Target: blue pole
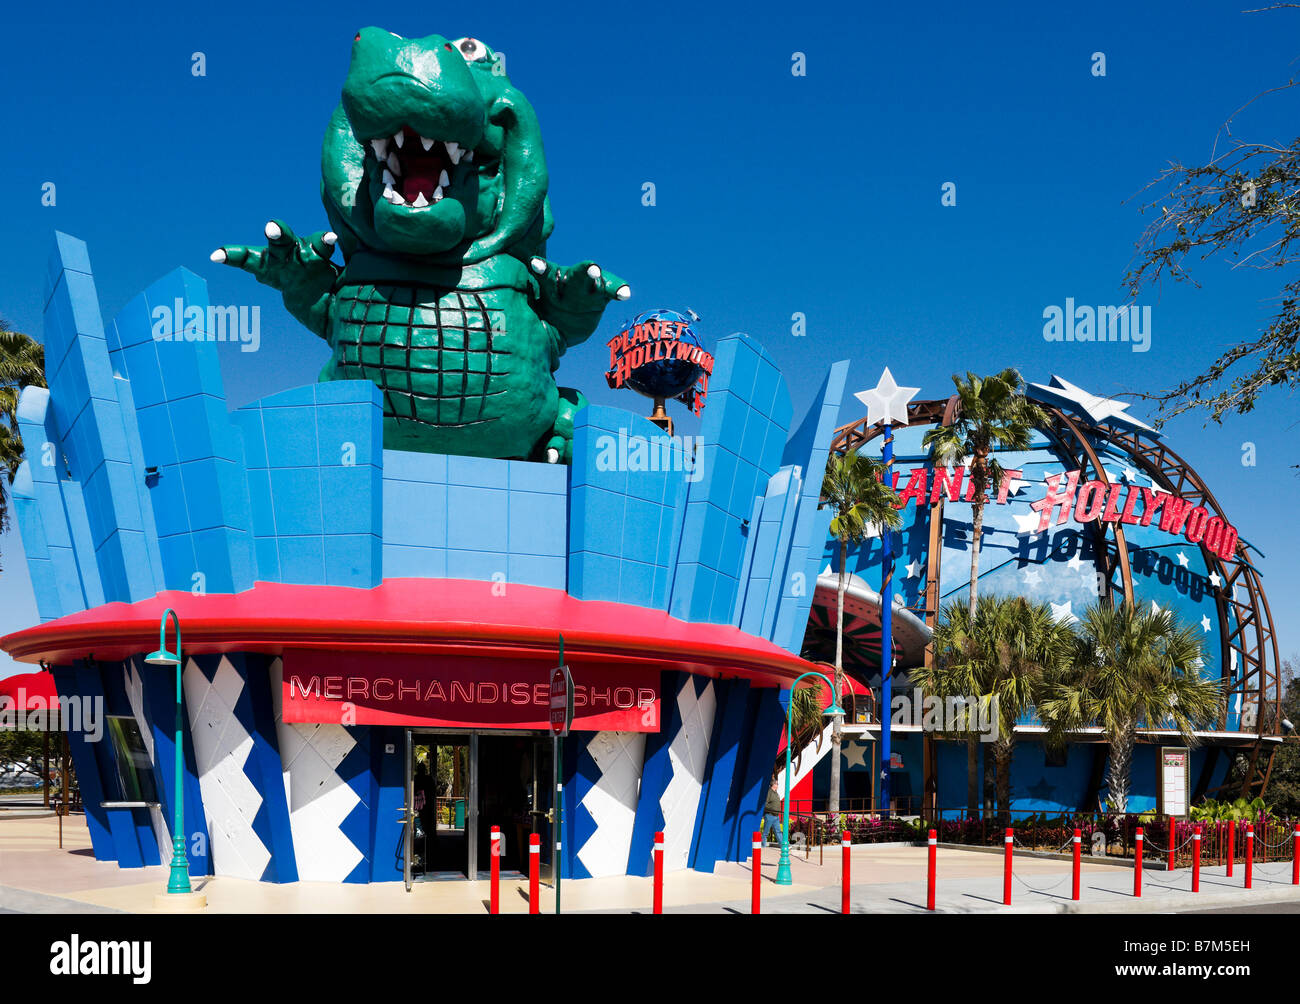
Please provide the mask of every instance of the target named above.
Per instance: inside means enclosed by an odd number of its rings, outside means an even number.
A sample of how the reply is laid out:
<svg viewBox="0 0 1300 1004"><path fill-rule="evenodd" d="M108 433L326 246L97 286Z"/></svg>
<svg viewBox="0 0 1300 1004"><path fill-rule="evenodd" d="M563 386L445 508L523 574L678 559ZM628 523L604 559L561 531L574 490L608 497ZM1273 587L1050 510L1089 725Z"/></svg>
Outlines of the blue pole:
<svg viewBox="0 0 1300 1004"><path fill-rule="evenodd" d="M891 531L882 525L881 650L881 705L879 712L881 723L880 760L881 764L880 805L883 818L888 818L890 810L890 766L892 758L890 724L892 697L892 645L893 553ZM883 427L882 459L884 464L884 484L892 485L893 447L892 425L887 423Z"/></svg>

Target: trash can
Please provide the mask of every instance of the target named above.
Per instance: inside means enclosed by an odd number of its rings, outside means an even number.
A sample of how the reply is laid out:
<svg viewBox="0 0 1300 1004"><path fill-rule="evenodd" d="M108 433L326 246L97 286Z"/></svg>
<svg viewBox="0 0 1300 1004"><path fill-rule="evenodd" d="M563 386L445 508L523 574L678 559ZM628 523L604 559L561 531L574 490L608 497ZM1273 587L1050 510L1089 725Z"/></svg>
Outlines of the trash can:
<svg viewBox="0 0 1300 1004"><path fill-rule="evenodd" d="M465 826L465 802L463 798L457 798L454 803L454 821L453 828L462 830Z"/></svg>

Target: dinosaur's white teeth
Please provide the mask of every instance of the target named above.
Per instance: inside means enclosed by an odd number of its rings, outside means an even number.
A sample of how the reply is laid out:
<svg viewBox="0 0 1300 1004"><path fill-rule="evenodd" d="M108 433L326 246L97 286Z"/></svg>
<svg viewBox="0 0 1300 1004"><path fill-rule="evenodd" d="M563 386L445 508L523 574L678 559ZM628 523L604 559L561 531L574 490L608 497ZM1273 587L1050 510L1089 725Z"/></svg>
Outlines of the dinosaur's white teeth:
<svg viewBox="0 0 1300 1004"><path fill-rule="evenodd" d="M434 139L425 137L421 134L420 139L422 146L425 151L429 150L435 141Z"/></svg>
<svg viewBox="0 0 1300 1004"><path fill-rule="evenodd" d="M395 184L395 179L392 173L388 170L383 170L382 179L386 186L387 187Z"/></svg>
<svg viewBox="0 0 1300 1004"><path fill-rule="evenodd" d="M447 172L443 170L440 175L439 182L439 187L450 187L450 180Z"/></svg>
<svg viewBox="0 0 1300 1004"><path fill-rule="evenodd" d="M383 162L388 156L388 149L389 139L372 139L370 143L377 159Z"/></svg>
<svg viewBox="0 0 1300 1004"><path fill-rule="evenodd" d="M462 156L462 152L458 144L454 142L449 141L444 144L446 148L449 157L454 165L458 165Z"/></svg>
<svg viewBox="0 0 1300 1004"><path fill-rule="evenodd" d="M399 131L399 132L393 135L393 141L400 150L403 146L405 137L403 133Z"/></svg>
<svg viewBox="0 0 1300 1004"><path fill-rule="evenodd" d="M386 187L383 193L383 197L392 204L402 206L406 205L405 201L400 194L399 194L390 187Z"/></svg>
<svg viewBox="0 0 1300 1004"><path fill-rule="evenodd" d="M440 184L435 190L433 194L433 201L435 202L443 198L443 188Z"/></svg>
<svg viewBox="0 0 1300 1004"><path fill-rule="evenodd" d="M416 199L410 204L415 208L421 208L430 205L423 192L418 193Z"/></svg>
<svg viewBox="0 0 1300 1004"><path fill-rule="evenodd" d="M395 153L390 153L386 162L389 169L395 176L400 176L402 172L400 163Z"/></svg>

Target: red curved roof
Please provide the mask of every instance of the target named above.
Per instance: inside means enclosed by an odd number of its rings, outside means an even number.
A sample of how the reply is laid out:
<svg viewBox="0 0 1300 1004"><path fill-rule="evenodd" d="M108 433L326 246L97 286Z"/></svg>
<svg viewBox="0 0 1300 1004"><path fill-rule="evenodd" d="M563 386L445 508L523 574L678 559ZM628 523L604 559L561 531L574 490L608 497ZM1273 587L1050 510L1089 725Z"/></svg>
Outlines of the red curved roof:
<svg viewBox="0 0 1300 1004"><path fill-rule="evenodd" d="M7 704L9 699L16 703L20 695L23 699L19 711L53 710L58 708L58 699L52 673L37 672L11 676L0 680L0 704Z"/></svg>
<svg viewBox="0 0 1300 1004"><path fill-rule="evenodd" d="M19 661L61 664L88 657L117 660L158 648L158 625L165 608L174 608L181 622L184 650L188 654L249 651L280 654L287 649L312 648L359 651L393 651L554 659L558 634L564 634L567 656L585 656L607 662L649 664L709 674L744 676L764 685L785 685L812 665L773 643L725 625L685 622L653 609L614 602L581 600L557 589L456 579L391 578L372 589L260 582L242 593L197 595L180 591L163 592L137 603L109 603L0 637L0 646Z"/></svg>

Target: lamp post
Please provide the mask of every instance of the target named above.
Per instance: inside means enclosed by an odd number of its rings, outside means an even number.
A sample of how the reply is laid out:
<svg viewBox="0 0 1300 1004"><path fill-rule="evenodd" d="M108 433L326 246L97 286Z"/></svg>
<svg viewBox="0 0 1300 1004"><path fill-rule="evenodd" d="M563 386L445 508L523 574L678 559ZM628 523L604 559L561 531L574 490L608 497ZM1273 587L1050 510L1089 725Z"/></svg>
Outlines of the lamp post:
<svg viewBox="0 0 1300 1004"><path fill-rule="evenodd" d="M183 748L183 733L181 631L178 617L173 609L169 608L164 611L160 623L159 649L145 657L145 662L151 665L167 667L174 666L176 671L175 748L175 799L172 858L167 893L172 894L191 894L191 889L184 833L183 808L184 759ZM177 639L176 652L169 651L166 646L166 628L169 615L175 624Z"/></svg>
<svg viewBox="0 0 1300 1004"><path fill-rule="evenodd" d="M882 525L881 612L881 705L879 713L881 725L880 763L881 771L880 802L882 818L888 818L890 813L892 676L894 667L892 629L894 555L891 531ZM893 470L893 425L907 426L909 422L908 404L920 388L898 386L886 366L876 388L855 393L856 398L868 407L867 424L882 423L882 460L885 469L884 482L891 487L896 476Z"/></svg>
<svg viewBox="0 0 1300 1004"><path fill-rule="evenodd" d="M845 714L839 703L839 696L833 683L824 675L814 670L802 674L794 680L790 688L791 700L787 707L787 720L785 790L781 852L775 882L779 885L792 885L789 850L789 810L791 786L791 761L793 694L800 681L809 676L816 676L825 682L831 690L832 700L830 705L823 713L823 717L831 717Z"/></svg>

